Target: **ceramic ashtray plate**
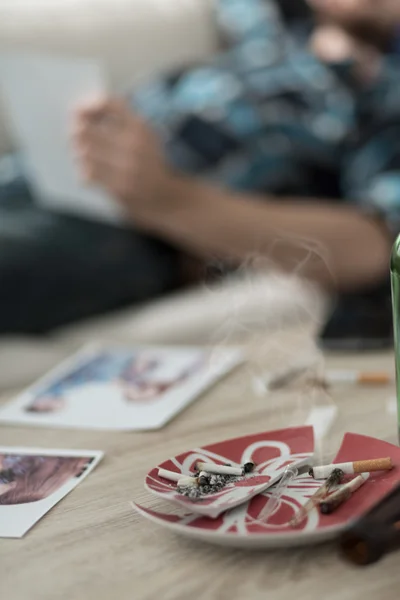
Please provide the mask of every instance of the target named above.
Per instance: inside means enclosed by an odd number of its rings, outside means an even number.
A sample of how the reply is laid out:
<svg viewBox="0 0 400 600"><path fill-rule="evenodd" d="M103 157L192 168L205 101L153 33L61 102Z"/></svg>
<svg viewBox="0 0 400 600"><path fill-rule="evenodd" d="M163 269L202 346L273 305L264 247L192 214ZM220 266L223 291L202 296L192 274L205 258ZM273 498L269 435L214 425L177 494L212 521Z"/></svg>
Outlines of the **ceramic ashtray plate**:
<svg viewBox="0 0 400 600"><path fill-rule="evenodd" d="M146 477L145 486L151 493L169 502L175 503L197 514L214 518L225 512L246 502L272 485L281 477L286 467L294 465L298 466L312 463L314 439L312 426L263 433L225 441L189 451L168 460L152 470ZM215 493L211 493L194 500L177 492L177 484L160 476L159 469L176 472L186 476L196 471L196 465L200 462L216 465L230 465L239 468L246 463L253 462L256 466L255 471L233 483L228 484Z"/></svg>
<svg viewBox="0 0 400 600"><path fill-rule="evenodd" d="M294 528L288 523L292 518L321 485L321 481L315 480L307 474L301 475L291 481L283 491L272 513L265 519L258 518L274 494L274 488L269 488L238 507L227 511L214 518L193 513L193 502L178 510L170 501L174 491L174 483L164 489L168 482L159 481L157 474L158 469L153 469L146 478L146 487L167 500L163 508L152 509L134 504L135 510L148 519L181 535L220 545L248 548L274 548L307 545L331 540L364 514L400 482L400 448L378 439L347 432L334 462L339 463L378 458L385 456L391 457L394 467L391 471L371 473L365 484L346 502L330 515L322 515L317 508L310 511L300 525ZM179 470L185 474L192 467L193 461L205 458L209 461L213 452L215 460L240 464L251 457L259 465L269 461L271 470L274 464L281 471L289 456L312 455L313 445L313 428L303 427L270 432L234 439L183 454L160 465L164 468ZM274 472L270 470L270 476L274 479Z"/></svg>

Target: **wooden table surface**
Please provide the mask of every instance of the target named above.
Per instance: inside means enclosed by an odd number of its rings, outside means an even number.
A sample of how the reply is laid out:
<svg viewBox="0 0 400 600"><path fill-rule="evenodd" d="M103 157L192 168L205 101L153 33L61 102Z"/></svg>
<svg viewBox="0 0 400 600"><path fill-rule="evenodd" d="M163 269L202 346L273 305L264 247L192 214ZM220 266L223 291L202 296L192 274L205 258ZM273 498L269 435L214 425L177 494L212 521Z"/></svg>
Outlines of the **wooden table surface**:
<svg viewBox="0 0 400 600"><path fill-rule="evenodd" d="M0 539L0 598L6 600L121 600L239 599L310 600L347 600L351 598L398 600L400 584L399 554L390 555L377 565L365 570L356 569L341 561L334 544L284 551L246 551L215 547L181 538L145 520L133 511L130 505L132 499L147 506L157 507L159 500L151 498L143 488L143 480L147 471L165 458L196 446L243 434L304 423L313 405L330 401L320 396L311 398L294 390L258 397L251 386L253 376L275 364L281 364L296 355L306 353L311 347L309 332L298 330L254 341L249 347L250 360L211 390L161 431L153 433L113 433L10 427L0 427L0 445L98 449L105 450L105 459L89 477L53 509L21 540ZM333 393L333 401L339 409L338 416L320 450L328 458L335 453L345 430L367 434L397 443L396 417L390 409L390 399L394 397L394 387L368 388L338 386ZM327 365L333 367L394 370L392 353L360 356L327 356Z"/></svg>

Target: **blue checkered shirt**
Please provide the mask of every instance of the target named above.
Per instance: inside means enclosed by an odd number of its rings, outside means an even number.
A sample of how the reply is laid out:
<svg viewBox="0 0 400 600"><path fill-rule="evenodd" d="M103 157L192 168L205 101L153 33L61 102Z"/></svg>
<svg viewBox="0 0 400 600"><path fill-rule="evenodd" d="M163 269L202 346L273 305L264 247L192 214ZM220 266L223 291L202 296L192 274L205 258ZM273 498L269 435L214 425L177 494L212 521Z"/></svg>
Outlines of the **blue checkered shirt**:
<svg viewBox="0 0 400 600"><path fill-rule="evenodd" d="M218 0L217 16L223 50L208 64L197 65L148 84L132 94L134 108L147 117L162 137L168 158L175 167L237 190L271 193L280 196L325 198L350 203L369 213L381 215L395 235L400 231L400 63L398 55L386 55L379 76L367 84L360 81L351 62L323 65L308 49L308 39L313 26L312 18L285 18L273 0Z"/></svg>

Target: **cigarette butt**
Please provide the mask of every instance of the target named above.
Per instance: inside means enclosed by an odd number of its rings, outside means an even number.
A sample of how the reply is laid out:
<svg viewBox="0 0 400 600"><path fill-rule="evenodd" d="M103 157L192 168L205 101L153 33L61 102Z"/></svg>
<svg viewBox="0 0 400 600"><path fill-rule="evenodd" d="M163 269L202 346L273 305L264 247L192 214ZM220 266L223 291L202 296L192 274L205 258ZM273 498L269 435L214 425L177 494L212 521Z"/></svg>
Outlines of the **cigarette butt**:
<svg viewBox="0 0 400 600"><path fill-rule="evenodd" d="M182 479L182 473L173 472L159 467L158 472L158 476L168 480L178 482L181 477Z"/></svg>
<svg viewBox="0 0 400 600"><path fill-rule="evenodd" d="M290 527L295 527L300 524L311 510L319 504L328 494L331 489L342 481L345 474L341 469L335 468L324 483L309 499L306 503L294 516L289 523Z"/></svg>
<svg viewBox="0 0 400 600"><path fill-rule="evenodd" d="M354 473L364 473L377 471L384 470L392 470L393 466L392 458L388 457L386 458L377 459L362 461L357 461L353 463L354 469Z"/></svg>
<svg viewBox="0 0 400 600"><path fill-rule="evenodd" d="M389 457L385 458L351 462L334 464L314 467L310 469L309 474L315 479L325 479L330 476L333 470L339 468L346 474L351 475L358 473L366 473L383 470L389 470L393 468L392 458Z"/></svg>
<svg viewBox="0 0 400 600"><path fill-rule="evenodd" d="M323 514L331 514L340 506L350 498L352 494L350 490L343 485L343 488L338 490L323 500L320 504L320 512Z"/></svg>
<svg viewBox="0 0 400 600"><path fill-rule="evenodd" d="M178 487L196 487L198 484L198 480L196 477L184 476L185 477L181 477L178 481Z"/></svg>
<svg viewBox="0 0 400 600"><path fill-rule="evenodd" d="M254 470L256 466L254 462L250 461L248 462L246 462L243 466L243 473L245 474L252 473Z"/></svg>
<svg viewBox="0 0 400 600"><path fill-rule="evenodd" d="M199 471L205 471L206 473L210 473L226 475L241 476L243 473L243 467L234 467L222 465L218 465L211 463L198 462L196 466Z"/></svg>
<svg viewBox="0 0 400 600"><path fill-rule="evenodd" d="M323 514L330 514L336 510L340 506L350 498L354 492L355 492L365 483L369 476L369 473L364 473L353 479L353 480L346 484L323 500L321 501L320 506L320 512Z"/></svg>
<svg viewBox="0 0 400 600"><path fill-rule="evenodd" d="M206 471L203 471L199 473L198 480L199 485L208 485L210 482L211 475L210 474L205 472Z"/></svg>

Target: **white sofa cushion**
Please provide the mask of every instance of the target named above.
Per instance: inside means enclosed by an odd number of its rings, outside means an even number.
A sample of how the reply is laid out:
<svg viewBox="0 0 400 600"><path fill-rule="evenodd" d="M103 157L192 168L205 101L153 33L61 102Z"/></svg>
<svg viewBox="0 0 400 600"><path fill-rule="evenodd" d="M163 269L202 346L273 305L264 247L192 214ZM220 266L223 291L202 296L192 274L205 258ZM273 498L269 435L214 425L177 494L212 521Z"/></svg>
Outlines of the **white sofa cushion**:
<svg viewBox="0 0 400 600"><path fill-rule="evenodd" d="M95 57L104 63L108 71L112 85L118 89L160 70L208 57L215 51L217 37L213 16L214 0L0 0L0 50L14 48ZM0 153L10 148L10 135L6 133L7 125L0 109Z"/></svg>

